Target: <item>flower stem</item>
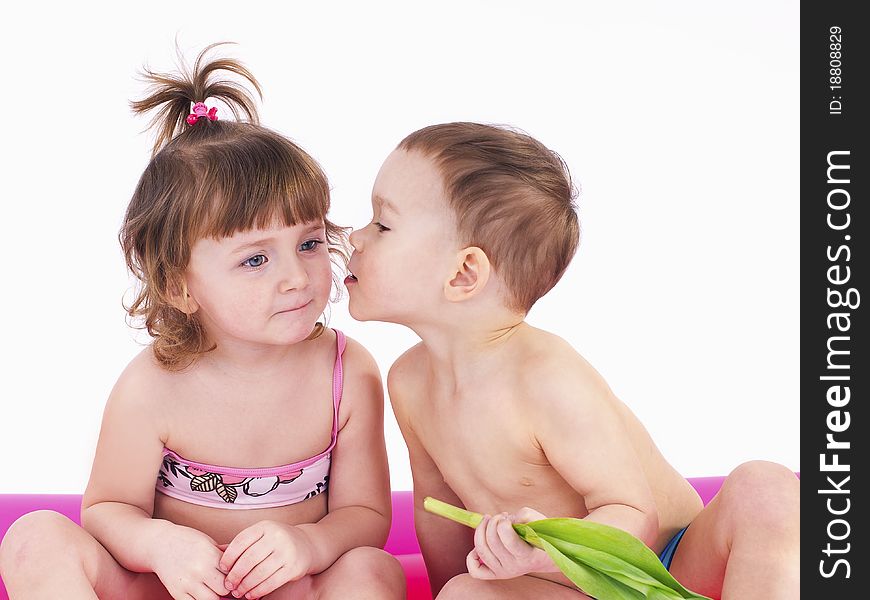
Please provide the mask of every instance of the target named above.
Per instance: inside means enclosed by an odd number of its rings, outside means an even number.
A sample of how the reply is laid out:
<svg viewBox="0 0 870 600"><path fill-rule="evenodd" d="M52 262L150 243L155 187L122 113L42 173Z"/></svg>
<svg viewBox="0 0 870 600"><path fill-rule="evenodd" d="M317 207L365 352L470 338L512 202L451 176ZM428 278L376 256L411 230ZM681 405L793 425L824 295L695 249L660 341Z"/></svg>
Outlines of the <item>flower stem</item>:
<svg viewBox="0 0 870 600"><path fill-rule="evenodd" d="M442 501L427 496L424 500L424 508L426 511L453 521L471 528L475 528L479 525L483 518L481 514L468 511L451 505Z"/></svg>

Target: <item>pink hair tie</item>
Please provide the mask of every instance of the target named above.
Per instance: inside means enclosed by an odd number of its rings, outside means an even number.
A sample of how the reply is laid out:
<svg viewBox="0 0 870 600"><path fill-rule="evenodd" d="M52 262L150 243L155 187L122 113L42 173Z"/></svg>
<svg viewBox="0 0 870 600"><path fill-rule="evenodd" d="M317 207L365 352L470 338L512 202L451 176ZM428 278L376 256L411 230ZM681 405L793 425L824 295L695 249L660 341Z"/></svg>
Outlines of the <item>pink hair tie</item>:
<svg viewBox="0 0 870 600"><path fill-rule="evenodd" d="M194 125L200 117L206 117L212 121L216 121L218 118L216 114L218 108L214 107L209 109L203 102L198 102L193 105L192 113L187 116L186 120L189 125Z"/></svg>

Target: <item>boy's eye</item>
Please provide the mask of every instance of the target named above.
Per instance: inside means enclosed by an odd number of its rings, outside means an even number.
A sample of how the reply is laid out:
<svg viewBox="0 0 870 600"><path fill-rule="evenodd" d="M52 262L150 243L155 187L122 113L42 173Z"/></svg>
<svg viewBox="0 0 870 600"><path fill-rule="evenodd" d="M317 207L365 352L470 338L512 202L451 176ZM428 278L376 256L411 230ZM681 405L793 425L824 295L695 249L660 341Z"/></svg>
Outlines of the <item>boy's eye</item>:
<svg viewBox="0 0 870 600"><path fill-rule="evenodd" d="M268 260L263 254L258 254L246 260L241 264L244 266L255 267L259 267L263 265Z"/></svg>
<svg viewBox="0 0 870 600"><path fill-rule="evenodd" d="M313 240L309 240L305 242L300 245L300 251L312 251L316 249L318 245L324 243L320 240L315 239Z"/></svg>
<svg viewBox="0 0 870 600"><path fill-rule="evenodd" d="M378 229L379 233L380 232L390 231L390 229L386 227L379 222L374 222L374 224Z"/></svg>

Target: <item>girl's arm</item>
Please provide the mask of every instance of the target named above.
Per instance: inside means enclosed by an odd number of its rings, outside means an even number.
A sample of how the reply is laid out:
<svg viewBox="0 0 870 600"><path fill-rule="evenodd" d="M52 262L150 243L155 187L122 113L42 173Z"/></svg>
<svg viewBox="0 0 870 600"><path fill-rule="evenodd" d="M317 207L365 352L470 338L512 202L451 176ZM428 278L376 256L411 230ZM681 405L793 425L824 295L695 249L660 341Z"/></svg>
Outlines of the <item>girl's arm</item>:
<svg viewBox="0 0 870 600"><path fill-rule="evenodd" d="M102 424L90 478L83 498L81 518L83 527L103 545L123 567L136 572L153 571L153 559L158 552L162 530L169 524L165 521L152 519L156 477L161 463L163 445L158 417L147 391L150 387L146 373L149 348L132 361L122 374L111 392L104 411Z"/></svg>
<svg viewBox="0 0 870 600"><path fill-rule="evenodd" d="M414 520L416 533L427 570L433 597L437 595L445 584L453 577L466 572L466 557L473 547L473 530L447 520L423 510L423 498L430 496L457 506L463 506L462 502L445 481L440 471L414 433L407 411L414 398L414 390L407 382L413 349L397 360L391 369L388 378L389 395L396 418L408 448L413 478Z"/></svg>
<svg viewBox="0 0 870 600"><path fill-rule="evenodd" d="M119 564L133 572L155 572L174 598L182 598L189 594L201 594L205 586L215 593L225 593L223 574L218 569L221 551L213 540L200 531L159 519L152 519L156 479L161 464L165 433L162 417L164 412L157 403L154 382L152 356L150 346L131 362L114 387L107 402L90 479L83 498L81 515L83 527L107 549Z"/></svg>
<svg viewBox="0 0 870 600"><path fill-rule="evenodd" d="M371 355L358 342L348 339L344 355L344 383L339 415L338 441L333 451L328 490L328 514L317 523L299 525L311 544L312 558L309 573L320 573L331 565L343 554L354 547L363 546L383 547L389 532L392 508L388 465L383 430L383 388L378 367Z"/></svg>

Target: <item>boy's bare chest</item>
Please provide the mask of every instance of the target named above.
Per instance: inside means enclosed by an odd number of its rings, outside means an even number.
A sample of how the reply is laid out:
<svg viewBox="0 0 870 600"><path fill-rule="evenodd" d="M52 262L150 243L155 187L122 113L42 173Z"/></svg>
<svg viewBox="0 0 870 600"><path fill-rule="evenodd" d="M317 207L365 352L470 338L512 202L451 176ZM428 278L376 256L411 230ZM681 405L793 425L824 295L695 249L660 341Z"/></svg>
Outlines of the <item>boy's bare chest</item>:
<svg viewBox="0 0 870 600"><path fill-rule="evenodd" d="M536 441L521 407L522 399L516 398L509 388L481 388L476 398L437 398L433 395L425 398L428 402L419 404L421 413L414 419L415 432L447 483L468 508L480 512L515 510L527 505L540 495L564 496L566 484L549 463Z"/></svg>

